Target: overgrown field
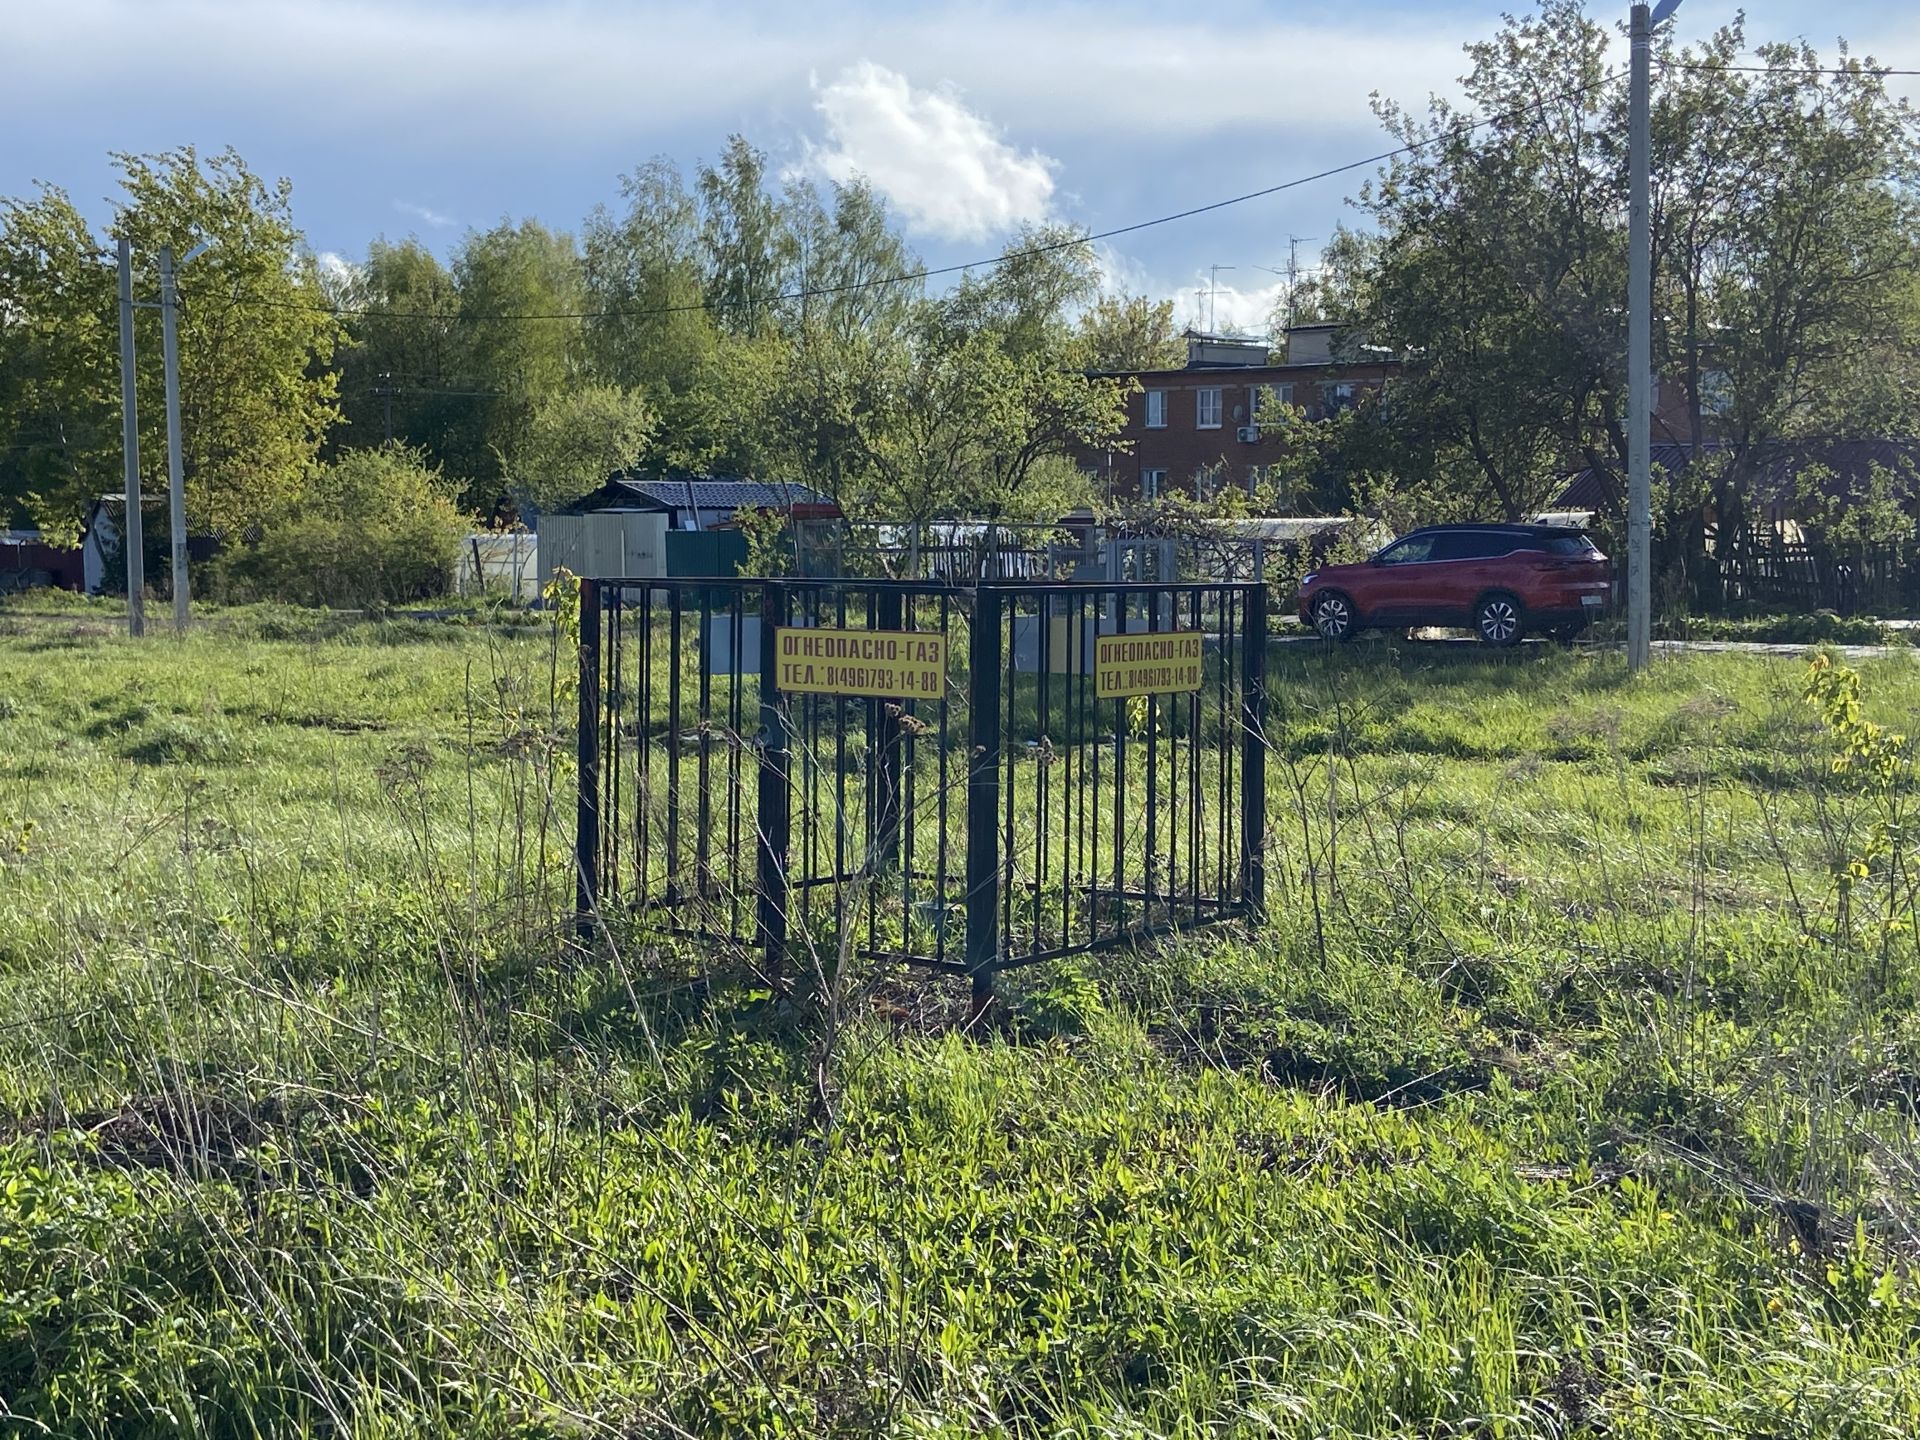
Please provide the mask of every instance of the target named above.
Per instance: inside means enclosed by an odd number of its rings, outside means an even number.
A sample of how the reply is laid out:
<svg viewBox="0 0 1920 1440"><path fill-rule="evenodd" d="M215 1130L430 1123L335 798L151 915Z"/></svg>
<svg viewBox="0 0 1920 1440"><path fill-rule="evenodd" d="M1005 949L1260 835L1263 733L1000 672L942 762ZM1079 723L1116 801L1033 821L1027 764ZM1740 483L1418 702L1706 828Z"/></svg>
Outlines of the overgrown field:
<svg viewBox="0 0 1920 1440"><path fill-rule="evenodd" d="M1610 655L1534 647L1507 656L1448 646L1275 647L1269 925L1007 977L1010 1007L990 1034L962 1034L963 995L908 974L843 974L826 1000L632 940L590 955L570 942L568 709L543 632L251 614L134 646L93 613L34 621L0 612L0 1427L0 1433L106 1436L1202 1435L1910 1437L1920 1432L1920 1051L1909 760L1891 738L1920 703L1920 664L1907 654L1860 665L1864 709L1809 704L1807 661L1719 655L1665 659L1639 684Z"/></svg>

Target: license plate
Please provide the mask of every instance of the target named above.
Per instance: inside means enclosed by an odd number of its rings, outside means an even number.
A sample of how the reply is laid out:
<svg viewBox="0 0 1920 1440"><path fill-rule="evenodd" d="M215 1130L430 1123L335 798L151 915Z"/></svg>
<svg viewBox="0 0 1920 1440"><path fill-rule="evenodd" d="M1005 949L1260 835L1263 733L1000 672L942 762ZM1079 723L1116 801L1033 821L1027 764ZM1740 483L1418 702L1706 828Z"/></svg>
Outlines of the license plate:
<svg viewBox="0 0 1920 1440"><path fill-rule="evenodd" d="M1580 596L1582 605L1591 606L1600 606L1603 602L1604 597L1592 594L1588 594Z"/></svg>

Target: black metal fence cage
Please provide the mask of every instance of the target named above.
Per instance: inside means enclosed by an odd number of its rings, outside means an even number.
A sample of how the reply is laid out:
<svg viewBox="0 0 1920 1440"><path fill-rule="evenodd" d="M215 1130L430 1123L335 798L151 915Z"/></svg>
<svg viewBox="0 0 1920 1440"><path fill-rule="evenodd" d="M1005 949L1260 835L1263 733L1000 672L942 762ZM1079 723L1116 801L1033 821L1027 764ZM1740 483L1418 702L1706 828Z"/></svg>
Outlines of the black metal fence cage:
<svg viewBox="0 0 1920 1440"><path fill-rule="evenodd" d="M1264 898L1266 590L1260 584L1110 585L655 578L582 581L576 855L582 928L619 913L646 929L760 954L770 970L855 956L969 975L982 996L999 970L1261 912ZM867 670L781 668L811 640L857 654L868 637L913 663L878 680ZM1179 666L1122 668L1128 652L1150 656L1178 648Z"/></svg>

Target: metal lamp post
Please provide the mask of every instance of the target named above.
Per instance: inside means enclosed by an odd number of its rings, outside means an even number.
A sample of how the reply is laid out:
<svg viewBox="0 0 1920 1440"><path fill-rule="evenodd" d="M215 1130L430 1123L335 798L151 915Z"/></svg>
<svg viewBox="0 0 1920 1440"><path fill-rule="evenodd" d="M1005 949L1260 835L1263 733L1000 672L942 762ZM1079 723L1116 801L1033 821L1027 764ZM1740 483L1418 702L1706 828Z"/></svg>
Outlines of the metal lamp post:
<svg viewBox="0 0 1920 1440"><path fill-rule="evenodd" d="M1651 32L1675 12L1682 0L1660 0L1659 5L1633 4L1630 14L1630 114L1629 157L1630 179L1628 336L1628 662L1631 673L1643 670L1649 662L1651 619L1651 389L1650 82Z"/></svg>

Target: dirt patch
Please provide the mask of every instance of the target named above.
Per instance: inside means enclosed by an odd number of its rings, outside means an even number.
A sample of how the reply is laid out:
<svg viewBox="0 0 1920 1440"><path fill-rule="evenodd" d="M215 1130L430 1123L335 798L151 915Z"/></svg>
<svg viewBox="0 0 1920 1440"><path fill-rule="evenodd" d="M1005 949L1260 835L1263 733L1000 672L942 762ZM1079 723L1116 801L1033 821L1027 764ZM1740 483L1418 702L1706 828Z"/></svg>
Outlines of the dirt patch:
<svg viewBox="0 0 1920 1440"><path fill-rule="evenodd" d="M153 1096L132 1098L113 1111L85 1113L72 1117L70 1126L91 1136L103 1162L117 1166L188 1171L230 1171L245 1153L258 1145L280 1117L281 1107L269 1100L255 1109L216 1097L202 1097L184 1105L172 1097Z"/></svg>
<svg viewBox="0 0 1920 1440"><path fill-rule="evenodd" d="M133 1096L114 1109L79 1112L63 1117L37 1117L0 1121L0 1137L76 1135L90 1142L81 1156L104 1168L159 1171L182 1178L224 1178L257 1189L290 1182L316 1187L326 1183L345 1184L358 1195L371 1194L374 1178L369 1155L346 1141L330 1108L309 1102L293 1107L272 1096L255 1101L208 1094L184 1095ZM281 1154L268 1161L258 1153L269 1140L276 1141ZM332 1109L351 1104L343 1098Z"/></svg>

